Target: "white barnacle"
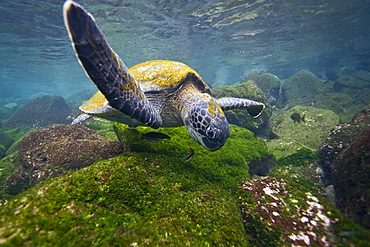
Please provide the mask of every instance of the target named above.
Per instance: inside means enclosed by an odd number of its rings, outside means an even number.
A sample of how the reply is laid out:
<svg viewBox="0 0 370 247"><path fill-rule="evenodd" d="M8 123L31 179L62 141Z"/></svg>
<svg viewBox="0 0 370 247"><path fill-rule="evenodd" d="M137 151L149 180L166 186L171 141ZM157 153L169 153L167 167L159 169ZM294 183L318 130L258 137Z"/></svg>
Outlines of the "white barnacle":
<svg viewBox="0 0 370 247"><path fill-rule="evenodd" d="M275 215L276 217L281 215L277 212L274 212L272 213L274 217Z"/></svg>
<svg viewBox="0 0 370 247"><path fill-rule="evenodd" d="M303 216L301 219L302 224L303 223L305 223L309 222L309 219L307 217Z"/></svg>
<svg viewBox="0 0 370 247"><path fill-rule="evenodd" d="M274 191L269 187L267 187L262 190L266 193L264 194L271 195L275 193L275 191Z"/></svg>

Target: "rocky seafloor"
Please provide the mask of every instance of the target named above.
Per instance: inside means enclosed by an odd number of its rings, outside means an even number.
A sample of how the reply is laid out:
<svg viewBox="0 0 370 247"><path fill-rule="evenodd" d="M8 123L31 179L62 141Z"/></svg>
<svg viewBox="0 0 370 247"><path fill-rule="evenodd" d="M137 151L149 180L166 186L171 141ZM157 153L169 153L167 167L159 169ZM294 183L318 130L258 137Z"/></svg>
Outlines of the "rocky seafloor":
<svg viewBox="0 0 370 247"><path fill-rule="evenodd" d="M32 100L22 107L11 103L4 104L0 109L6 117L0 130L0 176L2 205L0 209L0 244L7 246L263 246L366 246L370 240L369 228L370 158L369 134L370 122L370 72L363 70L342 71L335 81L323 81L308 71L302 71L284 81L266 72L257 72L248 76L238 85L213 88L215 97L229 96L243 97L265 102L267 106L260 118L252 119L242 110L234 110L226 113L231 126L231 135L224 147L215 152L209 152L192 140L184 127L156 129L172 138L158 142L149 142L141 138L141 134L154 131L146 127L131 129L125 125L97 119L88 120L84 125L65 125L67 116L74 114L62 98L50 96ZM191 159L184 161L191 149L195 152ZM300 122L291 116L299 113Z"/></svg>

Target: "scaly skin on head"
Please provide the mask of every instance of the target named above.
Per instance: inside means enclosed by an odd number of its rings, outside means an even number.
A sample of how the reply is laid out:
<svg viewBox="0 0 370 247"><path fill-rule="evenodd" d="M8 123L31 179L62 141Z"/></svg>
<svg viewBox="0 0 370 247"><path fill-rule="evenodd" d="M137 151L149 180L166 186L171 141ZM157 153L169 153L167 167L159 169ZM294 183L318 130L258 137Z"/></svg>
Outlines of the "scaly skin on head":
<svg viewBox="0 0 370 247"><path fill-rule="evenodd" d="M185 87L181 91L181 96L178 102L183 122L192 138L198 143L210 151L215 151L223 146L230 134L228 123L224 113L221 108L213 97L206 93L201 93L197 90L194 90L195 84L189 83L183 86Z"/></svg>

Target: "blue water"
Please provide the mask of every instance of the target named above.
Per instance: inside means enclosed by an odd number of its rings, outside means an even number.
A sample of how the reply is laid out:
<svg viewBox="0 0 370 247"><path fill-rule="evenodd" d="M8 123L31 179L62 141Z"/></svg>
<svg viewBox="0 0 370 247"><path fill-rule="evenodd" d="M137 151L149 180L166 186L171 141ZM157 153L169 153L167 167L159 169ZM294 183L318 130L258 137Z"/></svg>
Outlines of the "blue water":
<svg viewBox="0 0 370 247"><path fill-rule="evenodd" d="M136 0L123 1L113 0L84 0L79 2L92 14L113 48L129 67L143 61L158 59L177 60L188 64L200 73L205 81L212 86L236 83L246 75L255 70L263 70L274 74L283 80L303 69L309 70L319 77L324 79L330 76L330 71L346 67L353 67L361 62L370 60L370 2L366 0L305 1L287 0L251 0L247 1L233 0L224 1L208 0L189 1L177 0L164 1ZM63 23L62 10L63 1L0 0L0 107L5 104L46 94L60 95L68 99L79 93L91 95L96 89L86 76L75 57Z"/></svg>

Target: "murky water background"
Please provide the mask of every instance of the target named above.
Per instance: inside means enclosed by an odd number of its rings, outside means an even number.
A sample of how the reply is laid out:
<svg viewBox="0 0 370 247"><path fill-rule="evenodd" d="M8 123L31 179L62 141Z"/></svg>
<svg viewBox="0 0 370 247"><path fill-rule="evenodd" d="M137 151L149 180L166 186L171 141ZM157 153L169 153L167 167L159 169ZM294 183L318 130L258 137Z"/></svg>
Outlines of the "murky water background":
<svg viewBox="0 0 370 247"><path fill-rule="evenodd" d="M363 0L350 1L346 0L326 1L261 0L191 1L173 0L167 1L155 0L101 1L85 0L79 2L92 14L113 48L129 67L143 61L157 59L177 60L188 64L200 73L207 83L213 86L236 83L253 70L264 70L284 79L303 69L309 70L320 78L329 79L336 72L345 67L355 66L370 59L370 2ZM0 105L45 94L60 95L68 99L79 93L92 94L96 89L85 75L75 57L63 23L62 10L63 1L43 1L1 0L0 8Z"/></svg>

